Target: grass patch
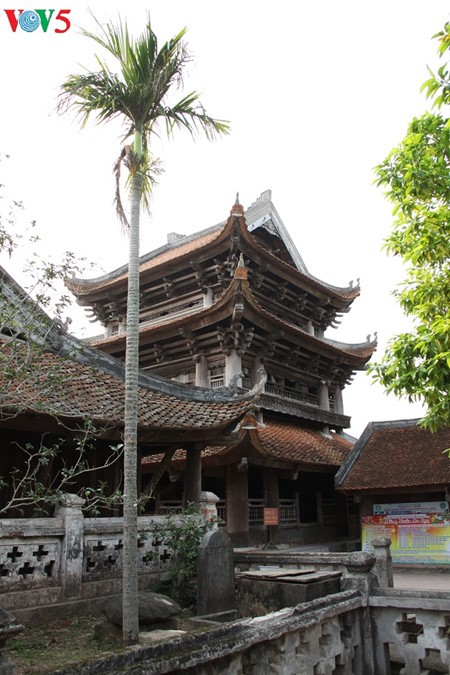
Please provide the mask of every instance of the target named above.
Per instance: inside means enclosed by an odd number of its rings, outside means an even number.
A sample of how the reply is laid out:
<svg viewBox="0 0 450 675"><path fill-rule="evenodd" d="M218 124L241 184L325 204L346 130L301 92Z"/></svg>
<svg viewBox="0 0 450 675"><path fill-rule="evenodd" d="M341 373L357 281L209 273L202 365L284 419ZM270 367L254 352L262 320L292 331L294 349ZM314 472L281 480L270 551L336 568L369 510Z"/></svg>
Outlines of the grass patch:
<svg viewBox="0 0 450 675"><path fill-rule="evenodd" d="M16 665L16 675L38 674L51 673L57 670L75 666L87 661L91 661L123 652L125 648L116 641L104 638L98 640L94 635L94 626L102 619L98 616L83 616L61 619L49 622L43 626L26 628L21 635L7 642L4 652Z"/></svg>

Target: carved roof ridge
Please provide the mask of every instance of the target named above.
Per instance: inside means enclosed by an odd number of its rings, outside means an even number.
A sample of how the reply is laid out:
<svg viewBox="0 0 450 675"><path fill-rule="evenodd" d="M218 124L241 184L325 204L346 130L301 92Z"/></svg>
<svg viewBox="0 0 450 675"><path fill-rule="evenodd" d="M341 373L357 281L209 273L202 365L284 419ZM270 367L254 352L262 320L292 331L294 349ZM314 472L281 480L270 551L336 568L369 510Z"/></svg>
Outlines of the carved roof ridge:
<svg viewBox="0 0 450 675"><path fill-rule="evenodd" d="M289 328L290 332L295 332L300 333L306 338L312 342L318 344L326 345L337 350L341 353L345 353L354 356L360 356L364 357L369 356L374 352L377 344L376 333L374 341L353 345L315 336L309 333L300 327L285 321L267 311L258 301L252 292L248 281L243 281L243 289L244 295L251 304L266 316L276 323ZM362 353L365 346L367 352Z"/></svg>
<svg viewBox="0 0 450 675"><path fill-rule="evenodd" d="M246 277L246 268L238 266L233 277L224 293L208 307L204 307L192 313L170 320L164 320L154 324L148 324L141 327L140 332L144 335L158 329L169 325L173 330L194 321L198 324L200 316L204 317L227 306L234 296L242 292L250 307L267 319L293 334L300 334L303 340L307 340L316 345L324 345L336 350L341 354L367 359L376 349L376 340L372 342L353 345L323 338L312 335L300 327L290 323L267 311L258 301L252 291L249 281ZM95 346L118 343L125 340L125 332L90 343Z"/></svg>
<svg viewBox="0 0 450 675"><path fill-rule="evenodd" d="M271 200L271 190L266 190L246 211L240 203L234 203L227 220L212 226L190 234L182 236L145 254L140 257L140 267L141 271L164 262L156 262L158 258L179 251L181 256L191 254L195 250L201 249L222 236L226 238L229 229L235 226L237 220L240 225L243 233L250 237L251 244L257 247L260 252L271 257L279 265L286 267L291 273L296 272L313 284L317 285L347 301L353 301L360 293L359 282L354 286L352 282L346 287L340 287L329 284L311 274L308 270L285 226ZM74 294L81 296L115 283L126 277L128 270L128 262L108 273L88 279L74 277L66 279L66 285ZM264 227L267 222L272 223L278 235L286 247L294 263L295 267L284 261L260 246L256 239L251 236L251 232L259 227Z"/></svg>
<svg viewBox="0 0 450 675"><path fill-rule="evenodd" d="M296 247L288 231L271 200L271 190L267 190L246 210L245 215L249 234L259 227L263 227L271 221L290 254L296 266L298 272L302 273L305 277L319 284L323 287L347 298L356 298L360 293L360 288L359 279L357 279L355 284L351 281L347 287L342 287L333 285L326 282L312 274L308 269ZM262 247L257 245L268 254L291 269L293 269L290 265Z"/></svg>
<svg viewBox="0 0 450 675"><path fill-rule="evenodd" d="M366 342L356 343L350 343L337 341L329 338L323 338L324 342L332 346L336 346L343 351L354 354L363 354L370 355L374 353L378 345L378 341L377 332L374 332L374 336L372 339L370 333L366 338Z"/></svg>

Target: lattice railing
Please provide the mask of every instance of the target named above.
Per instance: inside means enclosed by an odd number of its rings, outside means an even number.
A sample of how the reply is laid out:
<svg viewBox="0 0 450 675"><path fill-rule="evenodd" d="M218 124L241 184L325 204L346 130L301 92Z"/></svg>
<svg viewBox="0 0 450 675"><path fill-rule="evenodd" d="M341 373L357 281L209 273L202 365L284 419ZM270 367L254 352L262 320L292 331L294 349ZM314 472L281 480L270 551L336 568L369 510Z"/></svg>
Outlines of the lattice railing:
<svg viewBox="0 0 450 675"><path fill-rule="evenodd" d="M61 553L61 538L41 536L28 538L10 539L0 543L0 587L4 590L15 590L28 588L54 585L59 578Z"/></svg>

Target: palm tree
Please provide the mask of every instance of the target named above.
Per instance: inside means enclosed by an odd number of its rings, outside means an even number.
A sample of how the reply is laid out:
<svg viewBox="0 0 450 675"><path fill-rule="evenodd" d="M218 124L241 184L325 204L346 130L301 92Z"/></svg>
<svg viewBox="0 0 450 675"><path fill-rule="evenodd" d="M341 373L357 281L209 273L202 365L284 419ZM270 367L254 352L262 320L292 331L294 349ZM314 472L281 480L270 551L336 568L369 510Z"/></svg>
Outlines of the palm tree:
<svg viewBox="0 0 450 675"><path fill-rule="evenodd" d="M139 640L138 610L137 496L137 440L139 345L139 231L141 204L147 208L152 188L152 165L154 161L149 148L152 136L163 122L169 135L177 127L186 129L194 136L201 130L210 140L218 135L230 132L228 122L208 117L195 90L171 105L167 96L182 85L183 71L190 58L183 40L185 28L160 48L148 15L146 29L138 38L131 37L126 24L119 19L118 25L97 23L98 35L84 30L83 34L97 43L115 63L118 71L113 71L102 58L96 55L98 70L79 75L72 75L62 84L58 106L59 113L73 108L79 113L83 127L93 113L98 124L119 117L126 125L124 139L132 139L132 143L123 147L115 167L116 175L116 205L119 218L129 231L129 253L127 315L124 441L124 494L123 503L124 525L123 606L123 640L127 645ZM120 200L119 185L120 168L122 163L127 167L130 192L130 215L129 224Z"/></svg>

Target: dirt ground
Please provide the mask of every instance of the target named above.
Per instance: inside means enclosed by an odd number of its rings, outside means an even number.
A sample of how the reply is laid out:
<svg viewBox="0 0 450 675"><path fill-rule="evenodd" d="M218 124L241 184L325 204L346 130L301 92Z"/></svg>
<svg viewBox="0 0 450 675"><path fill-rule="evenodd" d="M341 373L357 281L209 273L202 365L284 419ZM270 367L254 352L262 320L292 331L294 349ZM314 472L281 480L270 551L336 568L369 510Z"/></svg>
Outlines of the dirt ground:
<svg viewBox="0 0 450 675"><path fill-rule="evenodd" d="M16 675L41 675L94 659L98 659L121 651L124 647L111 640L97 640L94 636L94 626L103 618L96 616L83 616L49 621L45 626L33 628L26 627L24 632L16 638L9 641L4 652L16 665Z"/></svg>

